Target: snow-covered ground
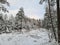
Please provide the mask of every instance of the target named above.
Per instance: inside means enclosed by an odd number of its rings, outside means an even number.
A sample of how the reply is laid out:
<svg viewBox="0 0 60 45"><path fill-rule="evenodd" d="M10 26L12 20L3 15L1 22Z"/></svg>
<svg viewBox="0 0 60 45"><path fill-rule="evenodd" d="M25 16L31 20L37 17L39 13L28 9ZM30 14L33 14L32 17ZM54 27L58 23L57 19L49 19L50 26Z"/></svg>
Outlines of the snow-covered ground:
<svg viewBox="0 0 60 45"><path fill-rule="evenodd" d="M32 30L28 32L27 32L23 30L23 33L15 32L7 34L1 34L0 37L0 45L57 45L53 39L52 42L49 42L49 40L48 33L46 29L41 29L43 28L40 29Z"/></svg>

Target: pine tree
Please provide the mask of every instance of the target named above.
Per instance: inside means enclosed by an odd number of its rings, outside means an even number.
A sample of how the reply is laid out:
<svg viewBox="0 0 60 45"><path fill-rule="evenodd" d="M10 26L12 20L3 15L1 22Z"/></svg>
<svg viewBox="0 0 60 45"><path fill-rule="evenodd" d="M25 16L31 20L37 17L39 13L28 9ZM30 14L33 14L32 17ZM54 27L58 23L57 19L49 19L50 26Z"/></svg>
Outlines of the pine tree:
<svg viewBox="0 0 60 45"><path fill-rule="evenodd" d="M6 31L6 25L4 20L3 17L4 14L1 12L5 12L4 13L9 11L4 7L3 3L4 4L7 4L9 7L9 2L8 4L7 0L0 0L0 19L1 17L0 22L0 28L2 31Z"/></svg>
<svg viewBox="0 0 60 45"><path fill-rule="evenodd" d="M8 25L8 29L11 30L9 31L14 30L15 23L15 19L13 15L11 14L10 18L9 16Z"/></svg>
<svg viewBox="0 0 60 45"><path fill-rule="evenodd" d="M20 31L21 33L22 27L22 21L24 17L24 11L22 6L19 11L16 15L16 24L15 22L16 26L16 29Z"/></svg>

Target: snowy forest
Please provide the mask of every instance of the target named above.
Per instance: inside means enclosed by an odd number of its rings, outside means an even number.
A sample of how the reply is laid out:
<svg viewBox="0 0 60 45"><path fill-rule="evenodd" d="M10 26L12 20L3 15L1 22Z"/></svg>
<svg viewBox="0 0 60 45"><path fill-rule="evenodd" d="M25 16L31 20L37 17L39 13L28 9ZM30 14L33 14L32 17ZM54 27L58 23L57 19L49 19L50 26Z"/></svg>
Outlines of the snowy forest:
<svg viewBox="0 0 60 45"><path fill-rule="evenodd" d="M59 14L59 10L60 11L58 7L59 7L59 3L56 2L60 2L59 0L58 1L56 0L39 0L37 4L40 6L41 7L43 7L39 5L44 5L42 4L46 5L44 7L45 11L43 19L39 19L41 18L37 19L28 17L29 15L28 16L24 13L28 10L24 10L25 8L24 7L25 5L22 6L18 8L18 12L17 10L16 14L12 15L14 14L10 14L9 8L11 5L10 1L9 3L10 0L0 0L0 45L55 45L60 45L60 44L59 44L60 40L59 36L60 34L59 35L60 31L57 30L60 30L59 26L60 27L59 21L60 23L59 16L60 18ZM14 0L13 0L12 0L12 4L15 4ZM30 10L34 10L32 8L34 7L30 8ZM39 14L41 13L37 14L39 15L38 17L42 16L40 15ZM23 0L23 4L24 2L26 0ZM31 5L27 4L30 5L26 7L28 7ZM19 6L21 5L20 3ZM35 11L34 13L36 14ZM36 6L35 4L34 6ZM16 1L18 0L15 0ZM26 1L27 3L27 0Z"/></svg>

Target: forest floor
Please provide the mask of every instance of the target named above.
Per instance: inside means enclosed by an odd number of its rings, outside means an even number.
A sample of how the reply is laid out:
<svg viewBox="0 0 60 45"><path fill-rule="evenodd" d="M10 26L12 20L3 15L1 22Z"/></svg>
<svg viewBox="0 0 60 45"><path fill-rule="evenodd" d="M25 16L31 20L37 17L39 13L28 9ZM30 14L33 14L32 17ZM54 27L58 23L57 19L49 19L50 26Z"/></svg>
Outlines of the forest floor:
<svg viewBox="0 0 60 45"><path fill-rule="evenodd" d="M53 41L49 42L49 40L48 31L45 29L41 28L39 29L33 30L32 28L32 30L27 32L27 31L23 29L23 33L16 32L10 33L6 34L8 33L4 33L0 35L0 45L57 45L54 39L51 40Z"/></svg>

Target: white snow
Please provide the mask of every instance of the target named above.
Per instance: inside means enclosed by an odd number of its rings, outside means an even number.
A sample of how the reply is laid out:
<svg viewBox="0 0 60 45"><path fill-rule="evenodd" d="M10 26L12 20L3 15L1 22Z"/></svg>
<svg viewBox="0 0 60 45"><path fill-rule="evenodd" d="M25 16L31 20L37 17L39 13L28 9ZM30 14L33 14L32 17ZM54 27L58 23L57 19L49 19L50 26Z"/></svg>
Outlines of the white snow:
<svg viewBox="0 0 60 45"><path fill-rule="evenodd" d="M48 33L46 29L41 29L43 28L40 29L32 30L28 32L27 32L23 30L23 33L16 32L7 34L1 34L0 37L0 45L58 45L54 43L56 42L53 40L51 41L53 42L49 42L49 40Z"/></svg>

